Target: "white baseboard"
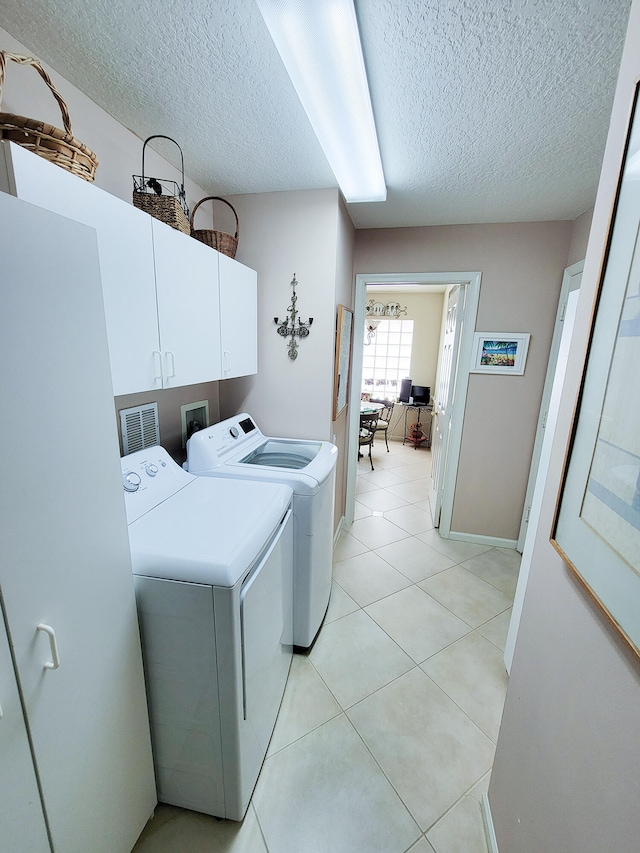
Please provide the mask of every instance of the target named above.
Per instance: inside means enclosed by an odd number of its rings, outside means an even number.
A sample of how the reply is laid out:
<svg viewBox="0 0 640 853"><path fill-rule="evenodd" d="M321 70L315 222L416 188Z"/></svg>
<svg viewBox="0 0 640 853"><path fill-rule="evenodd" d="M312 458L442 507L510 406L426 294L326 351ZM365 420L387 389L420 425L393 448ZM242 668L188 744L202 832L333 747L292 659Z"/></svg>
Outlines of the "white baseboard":
<svg viewBox="0 0 640 853"><path fill-rule="evenodd" d="M487 793L486 792L482 794L481 808L489 853L499 853L490 806Z"/></svg>
<svg viewBox="0 0 640 853"><path fill-rule="evenodd" d="M335 548L336 545L345 523L345 516L343 515L340 519L334 534L333 547Z"/></svg>
<svg viewBox="0 0 640 853"><path fill-rule="evenodd" d="M472 534L454 531L450 531L448 538L469 543L486 545L492 547L498 547L515 550L517 546L517 540L508 539L504 538L487 536L478 534Z"/></svg>

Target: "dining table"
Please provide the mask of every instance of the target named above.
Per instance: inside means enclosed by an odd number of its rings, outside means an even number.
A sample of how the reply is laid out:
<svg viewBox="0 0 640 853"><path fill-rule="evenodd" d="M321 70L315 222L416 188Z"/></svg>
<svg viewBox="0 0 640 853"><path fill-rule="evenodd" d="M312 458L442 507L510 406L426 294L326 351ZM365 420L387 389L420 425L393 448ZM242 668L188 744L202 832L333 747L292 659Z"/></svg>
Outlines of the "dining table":
<svg viewBox="0 0 640 853"><path fill-rule="evenodd" d="M385 404L376 402L366 401L361 401L360 406L360 413L365 414L377 412L381 411L385 406Z"/></svg>

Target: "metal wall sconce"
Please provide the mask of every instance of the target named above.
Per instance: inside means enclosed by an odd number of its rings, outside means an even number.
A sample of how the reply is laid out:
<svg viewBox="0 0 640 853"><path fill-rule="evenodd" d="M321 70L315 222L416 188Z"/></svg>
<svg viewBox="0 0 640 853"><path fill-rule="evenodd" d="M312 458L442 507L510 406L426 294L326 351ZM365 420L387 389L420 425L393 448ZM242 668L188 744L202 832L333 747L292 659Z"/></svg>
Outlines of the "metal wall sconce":
<svg viewBox="0 0 640 853"><path fill-rule="evenodd" d="M366 320L365 323L365 329L366 339L364 342L364 346L370 345L374 339L376 330L380 322L379 320Z"/></svg>
<svg viewBox="0 0 640 853"><path fill-rule="evenodd" d="M288 355L291 360L295 360L297 356L298 345L296 337L304 338L309 335L309 328L313 322L313 317L305 322L297 319L298 312L296 308L297 296L295 287L298 283L294 274L291 284L293 291L291 303L287 310L289 315L286 319L281 321L275 316L274 321L278 327L276 332L283 337L291 337L288 346Z"/></svg>

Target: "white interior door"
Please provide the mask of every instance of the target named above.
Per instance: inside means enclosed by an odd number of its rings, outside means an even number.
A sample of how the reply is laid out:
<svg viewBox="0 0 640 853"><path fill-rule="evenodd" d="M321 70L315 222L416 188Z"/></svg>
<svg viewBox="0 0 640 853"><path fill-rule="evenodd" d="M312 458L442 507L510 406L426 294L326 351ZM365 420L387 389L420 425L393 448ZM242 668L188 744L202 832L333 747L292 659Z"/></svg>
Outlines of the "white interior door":
<svg viewBox="0 0 640 853"><path fill-rule="evenodd" d="M439 374L433 408L432 441L432 470L430 486L430 501L434 526L439 527L444 487L444 475L446 468L456 387L456 374L464 309L465 285L458 285L450 291L447 304L445 325L443 332L442 347L439 363Z"/></svg>

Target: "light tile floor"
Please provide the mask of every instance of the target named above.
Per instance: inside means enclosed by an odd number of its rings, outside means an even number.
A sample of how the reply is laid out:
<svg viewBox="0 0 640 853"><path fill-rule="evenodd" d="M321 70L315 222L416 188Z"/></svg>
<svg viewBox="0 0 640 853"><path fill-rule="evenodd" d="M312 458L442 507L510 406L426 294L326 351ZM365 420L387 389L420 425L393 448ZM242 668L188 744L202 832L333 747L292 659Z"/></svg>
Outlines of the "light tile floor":
<svg viewBox="0 0 640 853"><path fill-rule="evenodd" d="M375 471L371 471L367 456L359 464L355 521L335 545L333 595L322 631L309 653L295 655L274 735L245 820L241 825L161 804L135 847L135 853L424 853L487 853L479 801L488 785L507 683L502 657L520 560L516 551L441 539L433 528L428 499L431 451L390 442L390 453L378 444L373 452Z"/></svg>

